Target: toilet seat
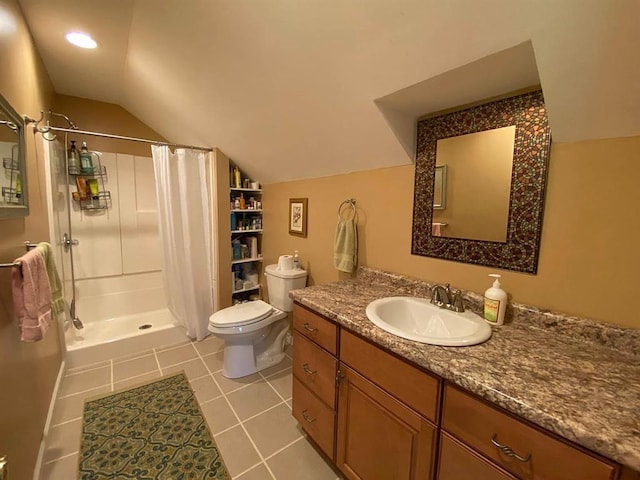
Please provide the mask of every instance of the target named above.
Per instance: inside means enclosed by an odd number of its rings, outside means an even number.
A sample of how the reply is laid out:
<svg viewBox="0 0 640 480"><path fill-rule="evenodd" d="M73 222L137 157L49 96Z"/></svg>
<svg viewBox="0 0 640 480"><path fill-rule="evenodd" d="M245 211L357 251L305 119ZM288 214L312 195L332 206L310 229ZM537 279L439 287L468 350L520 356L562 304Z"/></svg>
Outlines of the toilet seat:
<svg viewBox="0 0 640 480"><path fill-rule="evenodd" d="M231 307L225 308L214 313L210 318L210 325L219 328L231 328L245 326L261 321L273 314L276 309L269 304L261 300L238 304Z"/></svg>

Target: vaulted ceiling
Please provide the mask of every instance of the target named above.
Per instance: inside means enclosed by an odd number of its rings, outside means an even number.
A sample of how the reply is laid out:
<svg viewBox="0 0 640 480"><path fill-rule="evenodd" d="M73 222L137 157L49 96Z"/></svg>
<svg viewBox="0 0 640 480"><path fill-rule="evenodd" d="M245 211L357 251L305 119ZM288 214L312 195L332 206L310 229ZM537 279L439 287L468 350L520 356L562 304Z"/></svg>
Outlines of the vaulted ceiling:
<svg viewBox="0 0 640 480"><path fill-rule="evenodd" d="M19 0L39 51L57 92L121 105L170 141L219 147L259 181L269 183L410 163L410 148L400 143L387 121L394 112L394 104L378 105L417 84L429 87L414 90L416 104L446 108L459 104L461 98L480 101L485 92L501 88L513 71L505 68L464 84L464 93L448 87L448 72L530 40L548 109L555 143L640 134L640 2L634 0L354 0ZM63 35L72 29L88 32L100 43L96 50L80 50L66 43ZM400 94L397 114L417 114ZM424 83L438 76L439 82Z"/></svg>

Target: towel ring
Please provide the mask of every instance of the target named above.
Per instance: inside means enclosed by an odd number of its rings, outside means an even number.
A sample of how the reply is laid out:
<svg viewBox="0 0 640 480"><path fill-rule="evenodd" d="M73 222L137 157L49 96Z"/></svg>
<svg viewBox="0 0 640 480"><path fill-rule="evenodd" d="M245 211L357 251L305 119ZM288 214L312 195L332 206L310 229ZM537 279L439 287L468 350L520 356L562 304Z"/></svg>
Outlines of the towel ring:
<svg viewBox="0 0 640 480"><path fill-rule="evenodd" d="M344 213L343 209L344 207L352 209L351 210L352 217L344 219L347 220L351 220L355 219L357 215L356 206L356 200L352 198L346 200L342 202L338 208L338 219L342 221L342 214Z"/></svg>

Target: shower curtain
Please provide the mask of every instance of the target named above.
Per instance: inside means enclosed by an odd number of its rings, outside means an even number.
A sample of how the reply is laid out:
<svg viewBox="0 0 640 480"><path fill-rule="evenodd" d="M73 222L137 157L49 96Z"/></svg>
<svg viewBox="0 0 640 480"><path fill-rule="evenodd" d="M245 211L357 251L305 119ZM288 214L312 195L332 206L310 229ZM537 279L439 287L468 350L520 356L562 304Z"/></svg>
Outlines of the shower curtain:
<svg viewBox="0 0 640 480"><path fill-rule="evenodd" d="M208 335L208 320L213 311L212 277L211 266L211 236L206 181L206 159L207 153L189 149L177 149L172 154L168 146L154 146L152 150L158 204L160 236L162 247L163 280L168 302L168 307L178 322L186 328L188 336L193 339L201 340Z"/></svg>

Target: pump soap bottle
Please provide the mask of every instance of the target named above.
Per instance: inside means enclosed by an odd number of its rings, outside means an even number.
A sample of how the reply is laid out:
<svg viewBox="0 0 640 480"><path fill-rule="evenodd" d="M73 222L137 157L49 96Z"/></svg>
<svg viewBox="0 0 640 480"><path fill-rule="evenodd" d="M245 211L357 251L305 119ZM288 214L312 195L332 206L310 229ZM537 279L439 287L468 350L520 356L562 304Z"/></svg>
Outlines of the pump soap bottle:
<svg viewBox="0 0 640 480"><path fill-rule="evenodd" d="M80 160L82 173L89 174L93 174L94 172L93 162L91 152L88 151L87 143L83 141L79 156Z"/></svg>
<svg viewBox="0 0 640 480"><path fill-rule="evenodd" d="M489 276L495 279L492 286L484 292L484 317L487 322L494 325L501 325L504 323L504 319L507 302L507 293L501 289L500 279L501 275L497 274L489 274Z"/></svg>

